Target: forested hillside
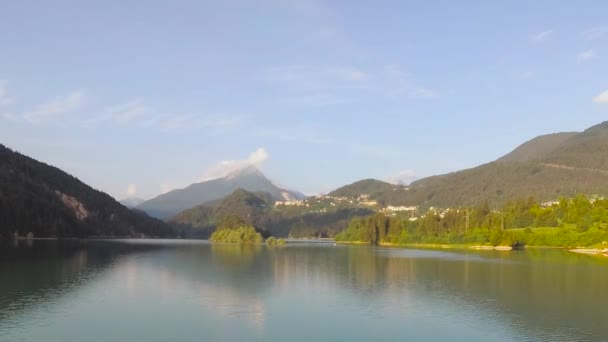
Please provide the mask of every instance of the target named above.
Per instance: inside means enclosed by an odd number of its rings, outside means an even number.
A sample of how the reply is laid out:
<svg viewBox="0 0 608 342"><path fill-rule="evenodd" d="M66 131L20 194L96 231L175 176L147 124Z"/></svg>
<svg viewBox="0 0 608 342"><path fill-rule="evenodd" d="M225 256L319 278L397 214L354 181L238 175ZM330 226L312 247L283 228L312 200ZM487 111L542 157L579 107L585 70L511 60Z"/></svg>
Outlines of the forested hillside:
<svg viewBox="0 0 608 342"><path fill-rule="evenodd" d="M143 213L130 210L116 201L112 197L85 184L76 178L57 168L35 160L0 145L0 235L6 237L11 236L16 232L19 236L24 236L31 232L36 237L76 237L99 236L140 236L144 234L148 236L173 236L173 229L164 222L149 217Z"/></svg>
<svg viewBox="0 0 608 342"><path fill-rule="evenodd" d="M425 208L432 207L454 207L472 205L487 201L491 206L501 206L510 201L531 196L540 201L551 201L561 196L574 198L577 194L600 195L608 196L608 122L591 127L580 133L560 133L541 136L524 143L513 151L493 162L472 168L447 174L425 178L414 182L407 187L397 186L390 187L384 182L369 180L364 180L336 190L335 194L354 196L365 192L383 205L416 205Z"/></svg>
<svg viewBox="0 0 608 342"><path fill-rule="evenodd" d="M242 189L238 189L230 195L219 201L213 201L184 211L168 220L176 229L191 237L208 237L220 223L230 217L235 217L242 221L255 227L267 236L290 237L332 236L346 227L347 222L353 217L369 215L374 211L361 208L337 208L330 210L313 212L309 208L285 207L275 207L273 197L266 193L252 193Z"/></svg>

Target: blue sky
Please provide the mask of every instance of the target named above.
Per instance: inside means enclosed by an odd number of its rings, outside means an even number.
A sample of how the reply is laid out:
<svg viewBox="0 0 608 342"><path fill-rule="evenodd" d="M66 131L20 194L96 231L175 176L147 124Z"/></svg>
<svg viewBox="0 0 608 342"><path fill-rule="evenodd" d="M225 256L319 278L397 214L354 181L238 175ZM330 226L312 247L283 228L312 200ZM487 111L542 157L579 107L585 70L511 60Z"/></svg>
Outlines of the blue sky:
<svg viewBox="0 0 608 342"><path fill-rule="evenodd" d="M33 157L59 167L118 198L134 195L146 198L250 164L256 164L277 184L309 193L323 192L363 178L410 180L471 167L495 159L536 135L562 131L581 130L608 119L608 2L504 1L309 1L67 1L59 0L51 2L4 1L0 6L0 142Z"/></svg>

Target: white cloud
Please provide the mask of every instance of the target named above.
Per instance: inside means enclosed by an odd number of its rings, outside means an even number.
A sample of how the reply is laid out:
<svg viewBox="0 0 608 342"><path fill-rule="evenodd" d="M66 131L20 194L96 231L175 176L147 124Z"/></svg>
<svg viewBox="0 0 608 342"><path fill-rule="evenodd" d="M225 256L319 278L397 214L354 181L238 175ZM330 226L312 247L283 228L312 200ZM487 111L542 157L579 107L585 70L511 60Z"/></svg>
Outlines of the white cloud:
<svg viewBox="0 0 608 342"><path fill-rule="evenodd" d="M341 66L321 66L299 65L288 65L286 66L272 67L265 71L266 78L271 81L286 82L293 83L299 87L318 89L330 88L339 84L358 83L366 79L368 75L364 71L349 67Z"/></svg>
<svg viewBox="0 0 608 342"><path fill-rule="evenodd" d="M85 95L84 91L80 90L78 91L74 91L65 96L57 98L47 103L40 105L33 111L27 112L23 115L26 120L32 123L41 123L59 115L75 111L81 108L85 100Z"/></svg>
<svg viewBox="0 0 608 342"><path fill-rule="evenodd" d="M594 103L603 104L608 104L608 90L606 90L595 97L593 100Z"/></svg>
<svg viewBox="0 0 608 342"><path fill-rule="evenodd" d="M409 74L402 70L400 66L395 64L385 66L385 73L390 84L390 92L396 95L405 95L410 97L426 99L431 99L439 96L439 92L416 84L413 79Z"/></svg>
<svg viewBox="0 0 608 342"><path fill-rule="evenodd" d="M127 189L127 196L131 197L135 195L137 192L136 184L128 184Z"/></svg>
<svg viewBox="0 0 608 342"><path fill-rule="evenodd" d="M9 97L6 88L6 81L2 80L0 80L0 106L8 105L14 101L13 98Z"/></svg>
<svg viewBox="0 0 608 342"><path fill-rule="evenodd" d="M203 181L225 177L232 172L250 166L260 167L269 157L269 155L265 148L258 148L258 149L250 153L247 158L239 160L224 160L208 168L200 179Z"/></svg>
<svg viewBox="0 0 608 342"><path fill-rule="evenodd" d="M387 178L387 182L394 184L399 184L406 185L417 179L416 173L412 170L407 169L409 170L403 170L398 173Z"/></svg>
<svg viewBox="0 0 608 342"><path fill-rule="evenodd" d="M577 59L580 63L581 62L587 61L596 57L596 55L594 51L592 50L587 50L578 54Z"/></svg>
<svg viewBox="0 0 608 342"><path fill-rule="evenodd" d="M608 35L608 26L604 26L602 27L598 27L587 30L582 33L582 35L585 40L594 40L599 39L607 35Z"/></svg>
<svg viewBox="0 0 608 342"><path fill-rule="evenodd" d="M545 31L537 33L531 36L534 41L542 41L554 33L554 29L550 29Z"/></svg>

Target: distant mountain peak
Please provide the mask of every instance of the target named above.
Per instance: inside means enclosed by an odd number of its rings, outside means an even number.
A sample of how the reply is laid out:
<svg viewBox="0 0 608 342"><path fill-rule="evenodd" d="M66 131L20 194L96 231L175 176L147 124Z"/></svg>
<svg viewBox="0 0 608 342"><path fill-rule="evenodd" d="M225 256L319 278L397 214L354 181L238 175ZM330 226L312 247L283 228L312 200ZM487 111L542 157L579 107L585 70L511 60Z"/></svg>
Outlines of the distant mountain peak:
<svg viewBox="0 0 608 342"><path fill-rule="evenodd" d="M254 176L266 178L264 174L256 167L253 165L248 165L241 168L234 170L230 172L224 177L222 178L228 179L232 179L245 176Z"/></svg>
<svg viewBox="0 0 608 342"><path fill-rule="evenodd" d="M268 193L274 200L281 200L286 197L285 192L290 192L292 197L299 198L299 193L283 189L272 183L258 168L253 165L248 165L232 171L223 177L192 184L184 189L177 189L165 194L160 195L141 204L137 208L144 211L153 216L161 218L168 218L184 210L223 198L229 195L239 189L255 193L259 192Z"/></svg>

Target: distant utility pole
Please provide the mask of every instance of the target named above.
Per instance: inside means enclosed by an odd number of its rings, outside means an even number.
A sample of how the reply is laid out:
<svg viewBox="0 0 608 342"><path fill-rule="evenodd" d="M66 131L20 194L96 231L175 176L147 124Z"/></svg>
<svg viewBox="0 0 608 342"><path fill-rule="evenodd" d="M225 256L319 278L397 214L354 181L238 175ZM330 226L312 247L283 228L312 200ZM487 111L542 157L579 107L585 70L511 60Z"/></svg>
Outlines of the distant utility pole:
<svg viewBox="0 0 608 342"><path fill-rule="evenodd" d="M467 208L465 214L465 231L468 231L470 222L469 215L469 208Z"/></svg>

